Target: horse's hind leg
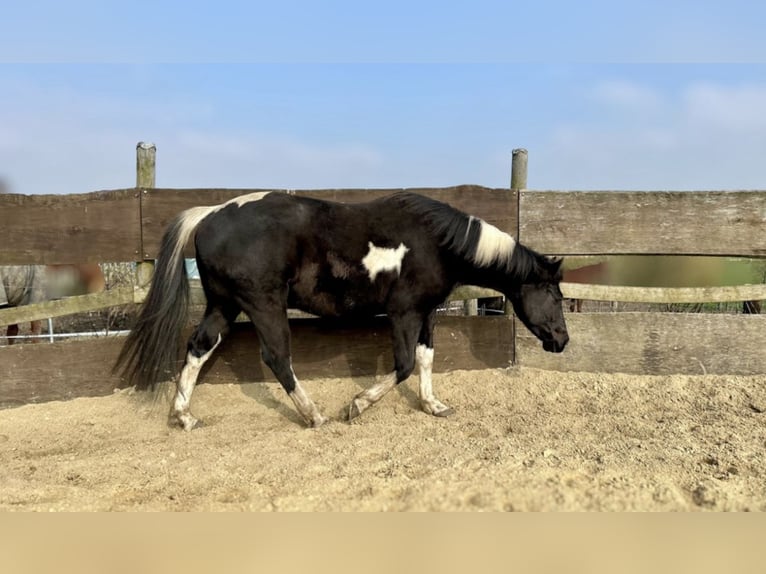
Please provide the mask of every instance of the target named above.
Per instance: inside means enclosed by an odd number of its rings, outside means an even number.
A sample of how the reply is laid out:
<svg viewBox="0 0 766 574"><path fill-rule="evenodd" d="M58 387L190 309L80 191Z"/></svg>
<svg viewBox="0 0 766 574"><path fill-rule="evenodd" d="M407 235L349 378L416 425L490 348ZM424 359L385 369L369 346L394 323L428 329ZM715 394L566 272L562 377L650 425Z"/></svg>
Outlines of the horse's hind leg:
<svg viewBox="0 0 766 574"><path fill-rule="evenodd" d="M202 423L190 413L190 400L200 372L202 367L229 331L231 323L236 317L238 309L230 308L225 311L218 307L208 306L201 322L190 338L187 347L187 353L185 362L177 382L177 388L169 416L169 424L174 425L180 425L185 431L189 431Z"/></svg>
<svg viewBox="0 0 766 574"><path fill-rule="evenodd" d="M309 427L318 427L328 421L319 411L296 377L291 363L290 336L289 325L285 308L279 302L282 298L276 298L262 308L244 307L254 325L259 337L261 348L261 356L295 404L296 408Z"/></svg>

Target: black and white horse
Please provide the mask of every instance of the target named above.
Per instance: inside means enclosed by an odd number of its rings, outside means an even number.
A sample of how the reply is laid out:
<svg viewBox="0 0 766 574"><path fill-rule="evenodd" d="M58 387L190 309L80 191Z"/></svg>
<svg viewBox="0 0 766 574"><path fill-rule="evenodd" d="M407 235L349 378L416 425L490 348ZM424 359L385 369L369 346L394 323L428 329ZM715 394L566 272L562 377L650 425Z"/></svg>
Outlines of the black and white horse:
<svg viewBox="0 0 766 574"><path fill-rule="evenodd" d="M435 397L432 389L433 335L435 311L458 283L482 286L501 291L512 302L516 315L542 342L545 351L562 352L568 341L560 291L561 261L549 259L520 244L491 224L424 196L403 192L361 204L344 204L272 192L244 195L217 206L192 208L180 213L165 232L148 296L116 363L136 388L149 388L174 375L180 333L186 322L189 289L183 257L184 246L194 234L197 264L207 301L204 317L190 338L170 414L170 422L191 431L199 421L189 412L190 399L201 368L224 338L241 310L249 316L259 336L262 358L275 375L309 426L317 427L326 421L300 384L292 368L287 308L297 308L324 317L387 315L391 323L395 370L355 397L349 406L349 419L354 419L412 373L417 362L420 374L419 396L424 412L443 417L452 411Z"/></svg>

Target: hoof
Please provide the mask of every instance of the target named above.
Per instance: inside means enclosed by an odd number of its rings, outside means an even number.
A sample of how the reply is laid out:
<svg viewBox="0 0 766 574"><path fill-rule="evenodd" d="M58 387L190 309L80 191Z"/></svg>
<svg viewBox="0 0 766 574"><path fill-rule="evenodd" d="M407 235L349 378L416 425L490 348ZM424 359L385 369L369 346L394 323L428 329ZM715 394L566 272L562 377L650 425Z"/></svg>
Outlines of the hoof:
<svg viewBox="0 0 766 574"><path fill-rule="evenodd" d="M329 419L321 415L318 415L314 420L308 421L307 422L308 427L311 428L318 428L325 424Z"/></svg>
<svg viewBox="0 0 766 574"><path fill-rule="evenodd" d="M197 428L203 427L205 423L188 413L175 413L170 415L168 423L172 427L181 427L184 431L189 432Z"/></svg>
<svg viewBox="0 0 766 574"><path fill-rule="evenodd" d="M424 412L433 416L440 417L447 417L454 414L454 410L437 400L433 400L431 401L425 401L421 402L421 407Z"/></svg>
<svg viewBox="0 0 766 574"><path fill-rule="evenodd" d="M351 421L360 416L365 409L360 407L357 402L357 399L354 399L349 406L348 417L348 421Z"/></svg>

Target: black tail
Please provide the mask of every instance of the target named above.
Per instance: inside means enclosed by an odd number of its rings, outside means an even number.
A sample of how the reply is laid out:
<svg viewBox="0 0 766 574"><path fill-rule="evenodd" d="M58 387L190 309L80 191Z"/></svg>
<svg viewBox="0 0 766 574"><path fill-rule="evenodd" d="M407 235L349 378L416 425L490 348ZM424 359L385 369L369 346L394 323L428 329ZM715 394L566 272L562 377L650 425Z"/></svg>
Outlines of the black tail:
<svg viewBox="0 0 766 574"><path fill-rule="evenodd" d="M135 326L128 336L118 357L113 370L119 371L128 382L140 389L154 388L157 383L171 379L176 374L181 332L188 319L189 284L183 257L183 249L200 220L216 208L193 208L178 216L164 234L154 273L147 296L142 306Z"/></svg>

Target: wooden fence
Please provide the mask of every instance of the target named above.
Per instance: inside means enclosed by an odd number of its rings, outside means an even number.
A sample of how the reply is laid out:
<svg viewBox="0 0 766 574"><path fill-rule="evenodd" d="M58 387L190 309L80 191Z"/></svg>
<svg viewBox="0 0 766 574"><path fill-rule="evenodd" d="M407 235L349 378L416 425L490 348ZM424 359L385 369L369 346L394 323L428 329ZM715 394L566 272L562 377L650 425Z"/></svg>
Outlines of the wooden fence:
<svg viewBox="0 0 766 574"><path fill-rule="evenodd" d="M644 254L661 255L721 255L766 258L766 191L717 191L695 192L533 191L526 189L526 151L515 149L511 189L493 189L470 185L446 188L412 189L481 217L543 253L568 256ZM502 367L512 363L552 369L659 374L676 373L766 373L766 316L661 313L567 314L571 343L562 355L547 354L524 328L516 329L512 317L441 317L437 326L436 370ZM138 286L24 307L0 310L0 326L141 301L164 228L175 214L190 206L216 204L254 189L155 189L153 148L139 144L136 188L71 195L0 195L0 264L138 261ZM109 371L122 341L118 337L94 340L0 347L0 406L108 393L123 383ZM393 366L386 325L379 321L368 327L303 318L292 322L295 368L303 378L321 376L356 376L383 372ZM566 297L597 300L688 302L766 299L766 285L713 288L654 289L562 284ZM261 363L252 330L238 329L208 366L204 381L264 380L273 378ZM396 191L392 189L292 190L288 193L347 202L364 201ZM464 288L453 294L453 300L493 295L493 291Z"/></svg>

